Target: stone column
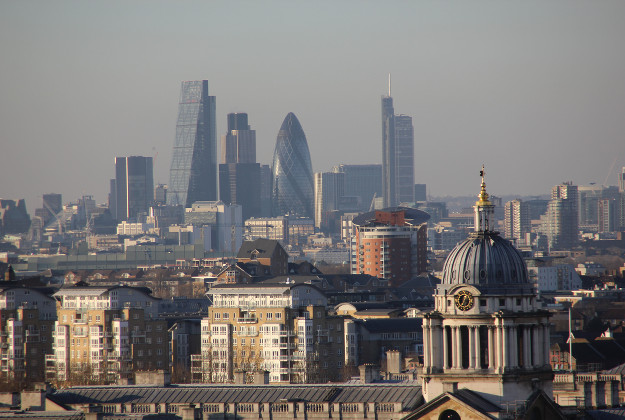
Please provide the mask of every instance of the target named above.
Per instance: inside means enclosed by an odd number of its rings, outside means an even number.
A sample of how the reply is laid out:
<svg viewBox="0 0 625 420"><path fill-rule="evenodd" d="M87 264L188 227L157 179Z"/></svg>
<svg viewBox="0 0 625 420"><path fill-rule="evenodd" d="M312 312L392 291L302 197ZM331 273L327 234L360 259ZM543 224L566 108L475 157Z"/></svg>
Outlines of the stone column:
<svg viewBox="0 0 625 420"><path fill-rule="evenodd" d="M533 366L541 366L543 362L541 357L540 350L540 332L542 327L538 325L532 326L532 356L533 354L532 363Z"/></svg>
<svg viewBox="0 0 625 420"><path fill-rule="evenodd" d="M462 345L461 332L460 327L456 326L455 329L455 340L454 347L456 351L456 355L455 366L458 370L462 368Z"/></svg>
<svg viewBox="0 0 625 420"><path fill-rule="evenodd" d="M429 349L430 335L429 318L423 318L423 323L422 327L423 331L423 361L424 371L429 371L430 364L430 354Z"/></svg>
<svg viewBox="0 0 625 420"><path fill-rule="evenodd" d="M511 326L509 331L510 347L510 367L515 369L519 365L518 361L519 357L518 345L519 345L518 341L518 337L517 326Z"/></svg>
<svg viewBox="0 0 625 420"><path fill-rule="evenodd" d="M523 353L523 365L526 369L530 368L531 364L531 344L530 331L529 326L523 326Z"/></svg>
<svg viewBox="0 0 625 420"><path fill-rule="evenodd" d="M495 331L493 326L488 326L488 367L492 370L496 369L495 360L495 353L496 349L495 338Z"/></svg>
<svg viewBox="0 0 625 420"><path fill-rule="evenodd" d="M544 347L543 360L543 365L546 365L550 363L550 327L548 321L541 325L543 325L544 338L543 337L544 342L543 343Z"/></svg>
<svg viewBox="0 0 625 420"><path fill-rule="evenodd" d="M469 365L468 368L470 369L474 369L475 367L475 357L474 336L474 328L473 326L469 326L467 327L468 331L467 337L468 341Z"/></svg>
<svg viewBox="0 0 625 420"><path fill-rule="evenodd" d="M441 366L440 359L442 349L441 342L440 325L432 325L432 320L430 320L430 329L431 327L430 336L430 348L429 348L432 360L431 361L431 365L436 369L440 369Z"/></svg>
<svg viewBox="0 0 625 420"><path fill-rule="evenodd" d="M448 342L447 329L443 324L442 328L443 348L443 369L446 369L445 370L450 368L449 363L449 353Z"/></svg>
<svg viewBox="0 0 625 420"><path fill-rule="evenodd" d="M507 326L503 324L503 320L502 319L501 332L501 364L500 366L502 371L508 367L508 349L509 348L508 341L508 335Z"/></svg>
<svg viewBox="0 0 625 420"><path fill-rule="evenodd" d="M481 366L481 356L480 331L480 327L476 325L475 330L475 336L474 340L475 348L475 368L480 370Z"/></svg>

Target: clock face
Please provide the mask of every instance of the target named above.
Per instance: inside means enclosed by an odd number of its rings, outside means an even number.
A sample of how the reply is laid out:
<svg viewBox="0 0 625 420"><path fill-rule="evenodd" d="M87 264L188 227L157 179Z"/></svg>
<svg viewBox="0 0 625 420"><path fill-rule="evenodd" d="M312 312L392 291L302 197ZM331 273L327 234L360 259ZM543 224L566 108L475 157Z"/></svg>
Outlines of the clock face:
<svg viewBox="0 0 625 420"><path fill-rule="evenodd" d="M471 293L466 290L464 290L459 292L459 293L455 295L455 303L458 309L463 310L461 311L466 311L472 308L474 304L474 299Z"/></svg>

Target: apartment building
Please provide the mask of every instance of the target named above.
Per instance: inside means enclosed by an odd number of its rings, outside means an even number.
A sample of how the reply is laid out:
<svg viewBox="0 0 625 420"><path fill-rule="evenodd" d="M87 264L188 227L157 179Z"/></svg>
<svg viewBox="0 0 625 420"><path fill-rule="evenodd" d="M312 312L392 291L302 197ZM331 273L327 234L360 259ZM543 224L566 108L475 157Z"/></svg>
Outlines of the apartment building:
<svg viewBox="0 0 625 420"><path fill-rule="evenodd" d="M252 371L261 369L268 370L270 382L292 383L337 380L343 365L343 319L326 315L327 298L317 287L282 277L282 282L275 281L251 284L222 284L213 286L209 292L213 303L208 316L201 321L202 354L192 356L192 372L194 379L202 381L228 382L233 380L235 371Z"/></svg>
<svg viewBox="0 0 625 420"><path fill-rule="evenodd" d="M0 287L0 378L33 381L41 381L44 376L45 354L51 353L52 347L52 332L56 315L56 308L54 299L47 293L49 289L40 289L25 287L17 283L9 282L4 282Z"/></svg>
<svg viewBox="0 0 625 420"><path fill-rule="evenodd" d="M116 381L120 379L130 378L133 370L147 370L167 368L169 356L167 322L158 318L158 299L151 297L147 288L121 286L94 287L81 283L74 286L61 289L53 295L57 300L57 320L54 325L53 354L46 358L46 375L49 380L72 380L77 372L99 381Z"/></svg>

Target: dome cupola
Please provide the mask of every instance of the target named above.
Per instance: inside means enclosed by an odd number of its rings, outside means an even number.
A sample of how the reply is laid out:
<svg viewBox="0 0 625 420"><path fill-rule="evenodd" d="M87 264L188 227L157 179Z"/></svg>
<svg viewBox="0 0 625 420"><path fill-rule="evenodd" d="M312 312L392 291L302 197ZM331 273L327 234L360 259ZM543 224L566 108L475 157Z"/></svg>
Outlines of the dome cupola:
<svg viewBox="0 0 625 420"><path fill-rule="evenodd" d="M521 285L531 286L528 277L526 266L520 253L509 241L499 236L498 232L492 230L491 222L494 212L494 205L490 202L485 183L485 171L483 166L480 175L482 179L480 192L475 205L475 229L468 238L458 244L450 253L444 262L442 283L443 287L447 286L464 284L476 286L480 288L496 289L500 290L512 288L520 292L519 288L524 289Z"/></svg>

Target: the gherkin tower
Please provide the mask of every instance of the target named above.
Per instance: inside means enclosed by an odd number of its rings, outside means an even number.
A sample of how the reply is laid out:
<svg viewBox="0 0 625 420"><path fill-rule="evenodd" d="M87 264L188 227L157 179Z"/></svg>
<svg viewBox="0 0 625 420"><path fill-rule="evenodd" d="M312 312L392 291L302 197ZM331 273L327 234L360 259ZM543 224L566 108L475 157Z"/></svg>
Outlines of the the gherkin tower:
<svg viewBox="0 0 625 420"><path fill-rule="evenodd" d="M287 214L291 214L313 218L314 193L314 184L311 160L307 141L302 128L297 118L293 113L288 113L279 131L274 152L272 171L273 177L273 189L272 194L274 215L278 216Z"/></svg>

